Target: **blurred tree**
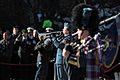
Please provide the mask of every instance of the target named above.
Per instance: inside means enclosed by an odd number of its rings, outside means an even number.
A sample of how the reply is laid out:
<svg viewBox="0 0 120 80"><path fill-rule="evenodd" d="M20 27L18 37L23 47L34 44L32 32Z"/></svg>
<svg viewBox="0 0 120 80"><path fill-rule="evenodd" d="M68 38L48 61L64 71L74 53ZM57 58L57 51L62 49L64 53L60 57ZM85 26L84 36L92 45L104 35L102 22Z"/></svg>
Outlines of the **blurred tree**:
<svg viewBox="0 0 120 80"><path fill-rule="evenodd" d="M37 13L38 15L40 11L41 11L45 13L47 18L53 19L53 18L55 15L55 13L61 14L61 16L69 16L71 15L71 11L73 7L77 4L82 3L86 1L86 3L91 4L92 2L96 2L96 1L99 3L101 1L103 4L108 3L110 6L112 2L113 3L115 3L111 5L113 6L118 5L120 4L120 0L97 0L99 1L95 0L0 0L0 24L26 24L24 25L29 24L37 24L38 22L38 18Z"/></svg>
<svg viewBox="0 0 120 80"><path fill-rule="evenodd" d="M0 15L0 24L3 25L8 25L19 24L23 24L28 23L25 13L27 12L24 10L23 1L19 0L15 1L17 0L0 0L0 12L1 10Z"/></svg>

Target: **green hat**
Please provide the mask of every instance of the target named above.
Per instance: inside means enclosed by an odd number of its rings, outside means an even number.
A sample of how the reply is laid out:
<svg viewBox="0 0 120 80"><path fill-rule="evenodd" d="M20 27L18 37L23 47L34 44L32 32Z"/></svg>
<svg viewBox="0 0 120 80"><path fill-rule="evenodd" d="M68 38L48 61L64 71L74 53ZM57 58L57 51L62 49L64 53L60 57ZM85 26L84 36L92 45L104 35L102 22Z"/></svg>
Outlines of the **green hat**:
<svg viewBox="0 0 120 80"><path fill-rule="evenodd" d="M51 28L52 26L52 21L48 20L44 20L42 28Z"/></svg>

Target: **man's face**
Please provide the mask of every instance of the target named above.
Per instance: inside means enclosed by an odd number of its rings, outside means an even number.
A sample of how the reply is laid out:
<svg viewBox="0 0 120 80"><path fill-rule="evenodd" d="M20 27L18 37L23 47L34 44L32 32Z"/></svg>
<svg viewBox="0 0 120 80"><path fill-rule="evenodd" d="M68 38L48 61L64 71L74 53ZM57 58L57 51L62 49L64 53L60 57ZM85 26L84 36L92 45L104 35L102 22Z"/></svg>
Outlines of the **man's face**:
<svg viewBox="0 0 120 80"><path fill-rule="evenodd" d="M18 30L19 32L18 28L13 28L13 34L18 34Z"/></svg>
<svg viewBox="0 0 120 80"><path fill-rule="evenodd" d="M78 29L77 31L78 37L78 39L82 39L86 38L89 34L89 31L87 30L82 30Z"/></svg>
<svg viewBox="0 0 120 80"><path fill-rule="evenodd" d="M27 33L25 31L24 33L23 31L22 36L27 37Z"/></svg>
<svg viewBox="0 0 120 80"><path fill-rule="evenodd" d="M3 39L6 40L9 38L9 34L7 33L3 33Z"/></svg>
<svg viewBox="0 0 120 80"><path fill-rule="evenodd" d="M63 30L63 34L69 34L69 31L67 27L64 27Z"/></svg>
<svg viewBox="0 0 120 80"><path fill-rule="evenodd" d="M33 31L32 30L28 30L28 36L33 36Z"/></svg>

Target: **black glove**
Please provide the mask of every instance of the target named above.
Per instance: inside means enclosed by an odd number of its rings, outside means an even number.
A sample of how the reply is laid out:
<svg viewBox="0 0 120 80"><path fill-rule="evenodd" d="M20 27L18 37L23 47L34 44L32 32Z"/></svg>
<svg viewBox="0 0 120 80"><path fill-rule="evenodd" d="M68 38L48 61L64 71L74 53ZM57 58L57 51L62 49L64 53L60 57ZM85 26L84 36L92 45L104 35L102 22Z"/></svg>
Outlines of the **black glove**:
<svg viewBox="0 0 120 80"><path fill-rule="evenodd" d="M56 33L51 33L51 37L56 37Z"/></svg>

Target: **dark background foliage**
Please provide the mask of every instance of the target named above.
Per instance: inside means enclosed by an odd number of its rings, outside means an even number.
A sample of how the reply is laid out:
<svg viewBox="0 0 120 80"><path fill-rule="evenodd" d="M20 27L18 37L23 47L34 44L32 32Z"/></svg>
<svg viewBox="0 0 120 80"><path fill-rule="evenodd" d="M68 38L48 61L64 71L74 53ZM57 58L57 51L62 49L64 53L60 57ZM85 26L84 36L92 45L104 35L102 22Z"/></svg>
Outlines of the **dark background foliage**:
<svg viewBox="0 0 120 80"><path fill-rule="evenodd" d="M56 12L57 13L58 13L62 15L63 16L70 16L71 14L71 10L76 4L83 3L85 0L0 0L0 23L1 27L3 25L20 24L25 25L30 24L37 23L37 18L36 14L37 14L41 11L45 13L46 13L46 17L53 18ZM104 3L107 3L113 7L119 5L120 0L101 0L103 1L99 0L86 0L87 3L87 4L91 4L92 5L96 3L99 3L104 5ZM116 5L112 6L114 5L110 3L114 3Z"/></svg>

